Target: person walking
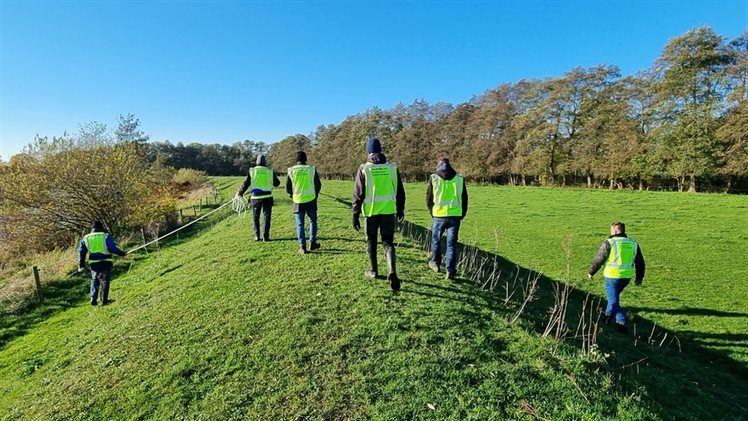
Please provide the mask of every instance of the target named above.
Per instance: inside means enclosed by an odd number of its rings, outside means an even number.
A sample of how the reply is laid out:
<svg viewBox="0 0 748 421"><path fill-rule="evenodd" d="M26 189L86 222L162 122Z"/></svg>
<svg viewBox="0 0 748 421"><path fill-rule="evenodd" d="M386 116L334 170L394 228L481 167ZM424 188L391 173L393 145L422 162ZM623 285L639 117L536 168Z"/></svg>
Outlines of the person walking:
<svg viewBox="0 0 748 421"><path fill-rule="evenodd" d="M441 238L446 230L447 235L446 240L446 279L454 279L456 272L457 253L456 249L460 225L468 210L468 195L464 180L450 165L449 160L445 158L436 165L436 173L431 175L426 189L426 204L432 216L431 241L431 258L428 265L435 272L439 272L441 261Z"/></svg>
<svg viewBox="0 0 748 421"><path fill-rule="evenodd" d="M87 262L91 273L90 300L91 305L97 305L100 292L102 305L107 305L115 300L109 299L109 291L112 272L113 260L112 253L123 257L127 253L119 249L115 243L111 235L105 231L103 224L99 221L94 221L92 224L91 232L83 237L79 244L78 251L78 273L83 272Z"/></svg>
<svg viewBox="0 0 748 421"><path fill-rule="evenodd" d="M377 252L377 236L380 232L388 267L388 280L393 291L400 290L400 281L396 273L396 256L394 242L395 218L402 223L404 218L405 198L405 193L400 175L395 163L388 162L382 151L380 140L376 138L372 138L367 141L366 150L368 154L367 162L361 165L356 173L352 204L353 227L356 231L360 231L360 216L362 212L365 217L365 229L368 255L370 262L370 270L365 271L364 276L375 279L378 275Z"/></svg>
<svg viewBox="0 0 748 421"><path fill-rule="evenodd" d="M307 165L307 157L304 151L298 151L296 154L296 165L287 169L286 190L293 202L293 212L295 216L296 230L297 237L299 244L299 254L307 254L307 244L305 234L305 217L309 217L309 238L310 244L309 250L315 250L321 247L317 239L317 201L319 193L321 189L321 183L316 170L314 166Z"/></svg>
<svg viewBox="0 0 748 421"><path fill-rule="evenodd" d="M257 158L255 167L250 168L248 174L235 197L242 197L247 190L250 189L250 205L252 209L254 238L255 241L270 241L270 233L272 209L274 203L272 193L273 188L280 186L280 181L271 168L267 167L266 156L261 154ZM260 215L261 211L264 216L264 227L262 237L260 235Z"/></svg>
<svg viewBox="0 0 748 421"><path fill-rule="evenodd" d="M603 265L605 266L603 273L605 289L607 297L607 306L605 311L606 325L614 318L619 332L627 333L626 315L620 305L620 294L630 282L631 278L635 276L635 283L638 287L642 284L645 274L645 262L641 249L635 240L627 237L625 230L625 224L621 222L614 222L610 228L610 235L601 245L588 272L588 277L591 281L594 276Z"/></svg>

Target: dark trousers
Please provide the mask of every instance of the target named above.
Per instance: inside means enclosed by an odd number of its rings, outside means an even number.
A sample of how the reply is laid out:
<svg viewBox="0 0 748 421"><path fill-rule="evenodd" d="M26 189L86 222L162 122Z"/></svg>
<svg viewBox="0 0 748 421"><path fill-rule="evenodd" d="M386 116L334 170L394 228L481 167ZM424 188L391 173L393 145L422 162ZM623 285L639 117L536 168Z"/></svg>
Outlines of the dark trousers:
<svg viewBox="0 0 748 421"><path fill-rule="evenodd" d="M253 216L253 224L254 236L257 238L269 239L270 235L271 219L273 202L273 198L267 198L254 201L251 203ZM264 216L264 227L262 237L260 237L260 213L262 212Z"/></svg>
<svg viewBox="0 0 748 421"><path fill-rule="evenodd" d="M378 233L381 233L381 237L384 248L384 252L388 265L389 273L396 274L396 259L394 242L395 222L395 215L376 215L365 218L365 230L367 242L367 250L372 271L378 273L377 252Z"/></svg>
<svg viewBox="0 0 748 421"><path fill-rule="evenodd" d="M91 273L92 278L91 280L90 293L91 301L97 301L99 294L99 290L101 293L101 302L107 302L108 300L109 289L111 277L111 268L108 268L96 270L92 268Z"/></svg>

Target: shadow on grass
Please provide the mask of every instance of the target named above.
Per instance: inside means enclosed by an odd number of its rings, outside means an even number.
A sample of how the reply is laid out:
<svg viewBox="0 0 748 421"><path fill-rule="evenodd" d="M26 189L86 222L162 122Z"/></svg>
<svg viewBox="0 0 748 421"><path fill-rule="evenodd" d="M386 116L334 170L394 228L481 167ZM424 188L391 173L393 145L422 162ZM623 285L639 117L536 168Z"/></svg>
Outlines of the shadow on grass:
<svg viewBox="0 0 748 421"><path fill-rule="evenodd" d="M23 336L37 325L47 320L57 314L70 308L89 304L90 271L86 270L82 273L70 275L60 278L45 280L42 285L42 302L37 302L35 298L19 310L12 313L0 313L0 350L15 338ZM165 246L177 246L199 235L205 230L233 214L228 206L226 212L218 212L178 232L179 235L164 239L159 242L148 247L148 251L140 251L136 253L152 253ZM112 283L116 283L118 278L129 270L131 264L121 261L115 261L112 274ZM221 206L209 204L202 207L212 209ZM174 267L159 274L161 276L179 267ZM146 257L137 257L138 261Z"/></svg>
<svg viewBox="0 0 748 421"><path fill-rule="evenodd" d="M699 417L699 414L690 413L682 403L683 398L704 402L704 414L717 414L725 419L739 419L748 417L748 369L744 363L715 348L748 346L748 334L720 334L691 331L669 331L642 317L634 317L629 334L618 334L613 326L604 326L601 321L597 345L600 351L610 356L601 368L621 376L636 385L644 386L650 398L662 407L664 417ZM540 334L544 332L549 320L549 309L555 304L554 287L559 288L563 283L516 264L500 256L469 245L458 244L458 256L470 256L474 261L487 263L470 265L478 270L468 273L472 294L491 294L497 298L491 303L500 311L504 308L504 287L514 279L530 279L538 275L538 291L535 299L528 303L521 318ZM582 348L582 341L574 338L574 330L582 313L583 303L590 298L597 299L599 304L591 310L595 318L602 310L606 299L572 288L569 295L566 317L570 332L562 341ZM417 248L428 251L430 240L430 229L405 221L400 226L400 233L414 242ZM746 317L746 313L693 308L677 310L642 308L632 308L636 311L658 311L681 314L723 317ZM489 290L485 281L498 271L502 271ZM427 285L431 288L454 291L460 287ZM449 298L438 292L417 292L437 298ZM522 297L514 297L514 303L522 301ZM471 303L470 297L458 298ZM411 282L419 286L426 286L417 282Z"/></svg>

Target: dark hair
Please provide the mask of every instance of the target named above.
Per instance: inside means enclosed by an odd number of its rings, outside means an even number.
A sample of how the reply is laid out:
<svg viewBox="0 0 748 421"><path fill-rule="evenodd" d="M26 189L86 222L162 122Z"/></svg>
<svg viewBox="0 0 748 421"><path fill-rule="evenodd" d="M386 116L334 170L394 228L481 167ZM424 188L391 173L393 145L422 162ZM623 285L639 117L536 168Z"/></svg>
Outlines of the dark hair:
<svg viewBox="0 0 748 421"><path fill-rule="evenodd" d="M101 232L105 231L103 224L100 221L96 220L97 221L93 221L91 227L92 231L97 232Z"/></svg>
<svg viewBox="0 0 748 421"><path fill-rule="evenodd" d="M617 221L619 222L614 222L614 223L610 225L613 227L617 227L621 234L625 234L625 225L623 222Z"/></svg>

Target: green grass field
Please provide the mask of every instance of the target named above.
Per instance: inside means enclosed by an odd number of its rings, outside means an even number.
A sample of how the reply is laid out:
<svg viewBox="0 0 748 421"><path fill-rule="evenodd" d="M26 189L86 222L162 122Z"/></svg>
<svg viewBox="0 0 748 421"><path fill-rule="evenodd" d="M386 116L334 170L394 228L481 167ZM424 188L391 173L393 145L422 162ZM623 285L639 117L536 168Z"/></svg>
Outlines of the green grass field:
<svg viewBox="0 0 748 421"><path fill-rule="evenodd" d="M519 304L504 305L495 292L481 291L463 277L452 283L426 269L426 255L417 241L398 234L398 270L404 281L401 293L393 294L385 280L367 280L361 275L366 266L364 235L350 229L350 182L325 182L319 210L321 251L304 256L298 255L289 200L277 192L271 243L251 242L251 219L224 213L155 251L119 262L111 291L113 306L92 308L86 301L87 279L82 277L64 281L45 303L20 314L0 317L0 418L5 419L364 419L747 419L748 390L744 356L746 295L738 292L741 259L736 250L713 271L704 264L730 252L727 242L747 238L728 229L740 222L729 210L745 206L746 198L715 196L471 187L472 210L460 238L515 264L540 269L553 279L565 278L566 259L560 245L566 234L574 234L571 264L573 284L601 294L600 284L583 284L581 278L612 220L622 218L642 245L650 267L645 288L626 290L622 304L638 311L638 322L649 327L653 321L684 338L683 352L631 335L626 337L602 329L599 353L586 357L573 340L559 343L539 336L545 309L541 298L516 323L509 323ZM409 185L407 218L424 228L428 222L421 185ZM673 242L685 236L700 245L712 239L720 248L680 249ZM241 178L217 178L217 184L229 198ZM601 202L625 199L630 213L620 214ZM731 293L718 293L725 284L717 276L737 278ZM493 228L500 229L497 251ZM694 269L679 270L687 261ZM701 282L699 289L684 285ZM692 223L679 225L679 217ZM724 331L736 338L718 336Z"/></svg>

